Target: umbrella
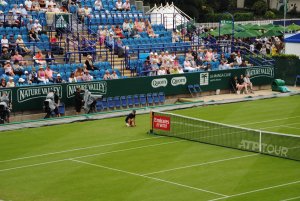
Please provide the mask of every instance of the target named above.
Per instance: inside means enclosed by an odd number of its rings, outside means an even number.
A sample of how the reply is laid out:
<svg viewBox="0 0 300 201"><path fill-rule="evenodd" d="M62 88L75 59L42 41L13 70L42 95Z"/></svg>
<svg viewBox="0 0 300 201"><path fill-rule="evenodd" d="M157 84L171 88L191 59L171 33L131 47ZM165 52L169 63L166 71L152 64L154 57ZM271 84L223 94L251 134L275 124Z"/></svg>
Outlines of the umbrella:
<svg viewBox="0 0 300 201"><path fill-rule="evenodd" d="M279 25L280 26L274 26L267 30L270 31L270 30L282 32L284 31L284 27Z"/></svg>
<svg viewBox="0 0 300 201"><path fill-rule="evenodd" d="M279 36L283 35L283 33L278 31L272 30L270 30L266 32L262 35L266 37Z"/></svg>
<svg viewBox="0 0 300 201"><path fill-rule="evenodd" d="M253 37L259 37L263 35L263 33L257 30L248 30L246 31L253 35Z"/></svg>
<svg viewBox="0 0 300 201"><path fill-rule="evenodd" d="M248 31L245 31L241 32L236 32L234 36L236 38L248 38L257 37L255 35Z"/></svg>
<svg viewBox="0 0 300 201"><path fill-rule="evenodd" d="M289 31L296 31L300 30L300 26L294 23L290 25L287 27L288 32Z"/></svg>

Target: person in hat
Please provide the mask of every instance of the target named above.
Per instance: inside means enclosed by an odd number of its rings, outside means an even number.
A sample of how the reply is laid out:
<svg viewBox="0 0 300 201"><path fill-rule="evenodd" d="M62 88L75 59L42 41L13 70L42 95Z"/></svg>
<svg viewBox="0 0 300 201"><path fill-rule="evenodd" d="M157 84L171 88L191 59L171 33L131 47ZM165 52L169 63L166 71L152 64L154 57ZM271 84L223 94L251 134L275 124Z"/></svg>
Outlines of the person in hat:
<svg viewBox="0 0 300 201"><path fill-rule="evenodd" d="M16 38L16 43L18 52L21 52L21 54L24 53L28 54L32 51L30 49L26 47L24 42L21 36L22 35L18 35L17 40ZM23 65L25 65L24 63Z"/></svg>
<svg viewBox="0 0 300 201"><path fill-rule="evenodd" d="M63 83L66 82L62 79L61 74L57 74L57 76L55 80L55 83Z"/></svg>
<svg viewBox="0 0 300 201"><path fill-rule="evenodd" d="M104 76L103 75L103 80L107 80L111 79L111 76L109 71L107 70L106 69Z"/></svg>
<svg viewBox="0 0 300 201"><path fill-rule="evenodd" d="M21 79L20 77L17 84L15 85L20 86L27 84L25 82L25 79L21 77Z"/></svg>
<svg viewBox="0 0 300 201"><path fill-rule="evenodd" d="M26 15L28 14L26 8L22 5L24 4L20 4L20 9L19 9L22 16L24 17L28 16Z"/></svg>
<svg viewBox="0 0 300 201"><path fill-rule="evenodd" d="M7 83L6 87L15 87L14 78L13 77L9 77L9 81Z"/></svg>
<svg viewBox="0 0 300 201"><path fill-rule="evenodd" d="M136 110L133 110L131 113L126 116L125 121L126 124L124 124L128 127L135 127L136 125L136 120L135 122L136 114Z"/></svg>
<svg viewBox="0 0 300 201"><path fill-rule="evenodd" d="M113 70L111 75L111 79L119 79L119 78L115 70Z"/></svg>
<svg viewBox="0 0 300 201"><path fill-rule="evenodd" d="M87 56L86 60L84 64L86 65L86 69L90 71L98 70L98 68L94 66L93 62L92 58L93 59L91 55L87 55Z"/></svg>
<svg viewBox="0 0 300 201"><path fill-rule="evenodd" d="M82 77L82 81L92 81L93 79L94 78L90 75L88 70L85 70L83 76Z"/></svg>
<svg viewBox="0 0 300 201"><path fill-rule="evenodd" d="M39 82L42 83L46 84L50 81L46 78L46 74L43 66L41 65L40 64L39 69L37 73L37 77Z"/></svg>

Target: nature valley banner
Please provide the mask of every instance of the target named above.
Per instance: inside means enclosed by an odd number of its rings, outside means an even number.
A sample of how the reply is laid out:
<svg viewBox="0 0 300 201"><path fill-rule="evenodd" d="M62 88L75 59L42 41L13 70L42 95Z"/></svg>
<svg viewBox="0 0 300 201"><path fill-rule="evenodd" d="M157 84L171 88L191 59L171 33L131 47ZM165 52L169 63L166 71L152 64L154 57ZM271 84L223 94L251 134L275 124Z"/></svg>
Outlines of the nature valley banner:
<svg viewBox="0 0 300 201"><path fill-rule="evenodd" d="M168 96L183 94L189 94L188 85L199 84L202 91L213 91L217 89L231 89L230 81L234 75L238 76L247 74L251 74L251 80L255 86L262 85L270 85L274 78L274 67L264 66L266 67L254 68L242 68L238 69L214 71L189 73L169 75L160 76L138 77L113 80L102 80L89 82L69 83L46 85L40 85L9 88L0 88L0 94L7 93L12 101L13 107L13 111L21 111L38 110L42 111L43 103L47 94L51 89L57 92L62 102L64 102L67 107L73 107L74 103L74 93L79 86L83 91L87 89L93 93L91 94L102 95L106 97L123 96L141 94L164 92Z"/></svg>

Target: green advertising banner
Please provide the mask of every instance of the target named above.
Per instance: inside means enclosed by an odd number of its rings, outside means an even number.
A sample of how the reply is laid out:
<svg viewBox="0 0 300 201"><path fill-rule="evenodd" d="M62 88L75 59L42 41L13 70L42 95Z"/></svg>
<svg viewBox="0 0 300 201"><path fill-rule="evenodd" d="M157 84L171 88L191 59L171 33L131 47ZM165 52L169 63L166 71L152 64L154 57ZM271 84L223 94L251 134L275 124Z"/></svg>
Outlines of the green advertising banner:
<svg viewBox="0 0 300 201"><path fill-rule="evenodd" d="M264 67L242 68L238 69L190 73L160 76L140 77L112 80L104 80L88 82L70 83L47 85L39 85L0 89L0 94L7 92L11 98L13 106L13 111L18 111L41 110L46 96L51 89L57 92L62 102L64 102L67 107L74 105L74 93L77 87L90 90L93 94L102 95L105 97L122 96L138 94L143 94L157 92L164 92L166 96L184 94L189 94L188 85L193 84L200 84L202 91L211 91L219 89L230 89L230 81L233 76L238 76L248 74L251 76L251 80L255 86L271 84L274 78L274 68L269 66Z"/></svg>

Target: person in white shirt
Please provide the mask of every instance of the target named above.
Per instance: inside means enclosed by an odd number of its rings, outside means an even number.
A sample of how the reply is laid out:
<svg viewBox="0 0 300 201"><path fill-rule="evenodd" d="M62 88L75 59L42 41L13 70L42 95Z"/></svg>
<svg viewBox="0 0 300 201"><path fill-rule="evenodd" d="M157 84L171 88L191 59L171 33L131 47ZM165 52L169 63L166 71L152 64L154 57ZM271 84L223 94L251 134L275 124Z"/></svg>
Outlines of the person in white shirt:
<svg viewBox="0 0 300 201"><path fill-rule="evenodd" d="M28 12L29 11L32 9L32 1L30 0L25 0L24 5L25 3L25 8Z"/></svg>
<svg viewBox="0 0 300 201"><path fill-rule="evenodd" d="M132 30L131 29L129 25L128 19L125 19L123 24L122 27L124 32L128 32Z"/></svg>
<svg viewBox="0 0 300 201"><path fill-rule="evenodd" d="M240 53L238 53L235 60L236 60L237 64L240 65L242 64L242 58Z"/></svg>
<svg viewBox="0 0 300 201"><path fill-rule="evenodd" d="M61 12L59 8L57 6L56 8L56 3L53 4L52 12Z"/></svg>
<svg viewBox="0 0 300 201"><path fill-rule="evenodd" d="M129 0L125 0L127 1L123 4L122 8L123 6L123 10L128 11L132 10L131 9L131 6Z"/></svg>
<svg viewBox="0 0 300 201"><path fill-rule="evenodd" d="M250 76L251 75L247 74L246 75L243 79L246 86L246 90L247 88L250 89L250 93L254 93L253 90L253 85L251 81L250 80Z"/></svg>
<svg viewBox="0 0 300 201"><path fill-rule="evenodd" d="M42 27L40 23L39 24L39 20L36 19L34 25L33 23L33 27L36 33L40 33L42 31Z"/></svg>
<svg viewBox="0 0 300 201"><path fill-rule="evenodd" d="M110 77L112 79L119 79L118 75L117 75L116 71L113 71Z"/></svg>
<svg viewBox="0 0 300 201"><path fill-rule="evenodd" d="M99 10L103 9L102 1L100 0L96 0L94 6L95 6L95 10Z"/></svg>
<svg viewBox="0 0 300 201"><path fill-rule="evenodd" d="M83 75L82 78L83 81L92 81L93 79L94 78L90 75L88 70L86 70Z"/></svg>
<svg viewBox="0 0 300 201"><path fill-rule="evenodd" d="M166 75L167 74L165 68L166 67L162 65L158 71L157 70L157 75Z"/></svg>
<svg viewBox="0 0 300 201"><path fill-rule="evenodd" d="M14 7L12 9L13 15L15 16L17 11L19 11L19 7L18 9L17 4L14 4Z"/></svg>
<svg viewBox="0 0 300 201"><path fill-rule="evenodd" d="M184 66L184 70L193 71L197 69L193 67L192 66L192 65L190 61L189 62L188 58L186 58L183 65Z"/></svg>
<svg viewBox="0 0 300 201"><path fill-rule="evenodd" d="M2 49L4 47L8 48L9 47L9 43L7 38L6 35L3 35L3 38L1 40Z"/></svg>
<svg viewBox="0 0 300 201"><path fill-rule="evenodd" d="M20 12L23 17L27 16L27 14L28 14L26 9L24 8L23 4L20 4Z"/></svg>
<svg viewBox="0 0 300 201"><path fill-rule="evenodd" d="M228 64L223 60L222 59L219 65L219 70L225 70L230 68L229 64Z"/></svg>
<svg viewBox="0 0 300 201"><path fill-rule="evenodd" d="M117 10L122 11L123 9L123 5L121 0L119 0L117 1L115 6Z"/></svg>

